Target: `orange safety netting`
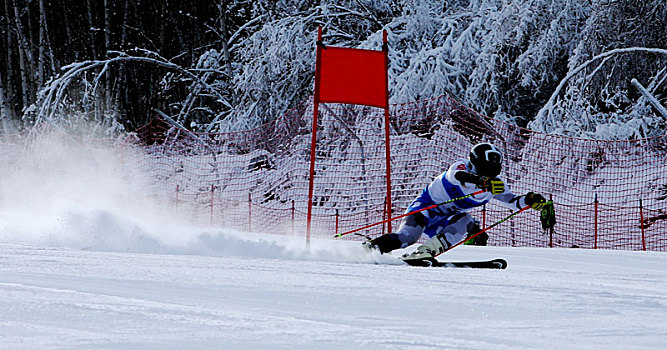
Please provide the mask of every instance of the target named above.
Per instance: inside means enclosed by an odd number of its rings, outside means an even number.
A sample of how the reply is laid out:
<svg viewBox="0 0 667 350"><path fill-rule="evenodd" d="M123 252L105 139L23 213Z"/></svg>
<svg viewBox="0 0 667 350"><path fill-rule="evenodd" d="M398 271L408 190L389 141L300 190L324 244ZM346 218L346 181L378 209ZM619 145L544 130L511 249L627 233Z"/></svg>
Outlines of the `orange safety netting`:
<svg viewBox="0 0 667 350"><path fill-rule="evenodd" d="M400 215L420 191L457 159L466 157L472 146L481 141L492 142L505 152L504 176L510 189L519 195L534 190L554 200L557 222L555 229L545 232L541 228L538 212L530 211L521 214L491 230L489 244L507 246L568 247L667 251L667 136L632 141L605 141L571 138L537 133L484 117L447 95L434 99L391 106L391 164L393 216ZM243 230L284 234L305 235L309 172L312 105L302 104L287 114L256 129L236 133L195 134L173 127L158 118L138 131L140 146L148 156L136 165L155 176L155 193L172 205L173 210L198 222ZM384 111L373 107L321 104L314 178L313 236L327 237L385 219L385 188ZM484 208L473 212L486 227L508 215L509 209L493 201ZM386 232L385 224L358 233L373 236ZM342 239L363 239L350 234Z"/></svg>

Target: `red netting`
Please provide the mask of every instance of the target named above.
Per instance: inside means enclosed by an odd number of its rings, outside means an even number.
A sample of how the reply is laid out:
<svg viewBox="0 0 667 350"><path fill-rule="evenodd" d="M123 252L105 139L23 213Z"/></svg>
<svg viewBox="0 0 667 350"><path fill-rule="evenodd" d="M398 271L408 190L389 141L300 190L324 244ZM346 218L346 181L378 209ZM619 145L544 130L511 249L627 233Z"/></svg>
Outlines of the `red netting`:
<svg viewBox="0 0 667 350"><path fill-rule="evenodd" d="M471 147L481 141L492 141L506 153L503 173L511 190L519 195L534 190L554 199L558 224L551 232L542 232L537 211L523 213L493 229L488 243L492 245L519 246L667 250L667 188L665 136L650 139L626 141L602 141L570 138L536 133L481 116L447 95L435 99L391 106L391 155L393 216L400 215L417 194L456 159L466 157ZM251 231L305 235L309 173L312 106L304 104L274 121L253 130L220 134L192 134L156 119L137 133L149 158L138 165L155 176L155 192L182 214L200 222ZM312 235L328 237L384 219L386 187L383 110L369 107L321 104L316 153ZM473 212L487 226L511 213L505 207L492 202L485 209ZM373 236L383 233L387 226L381 225L359 233ZM344 239L361 239L351 234Z"/></svg>

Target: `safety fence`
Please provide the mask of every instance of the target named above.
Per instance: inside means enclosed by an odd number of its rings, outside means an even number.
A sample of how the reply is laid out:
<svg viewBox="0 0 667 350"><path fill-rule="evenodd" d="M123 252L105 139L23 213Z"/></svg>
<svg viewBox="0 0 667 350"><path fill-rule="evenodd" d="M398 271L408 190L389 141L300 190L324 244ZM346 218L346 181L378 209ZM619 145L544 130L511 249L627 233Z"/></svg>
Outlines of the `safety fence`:
<svg viewBox="0 0 667 350"><path fill-rule="evenodd" d="M445 95L438 98L391 106L391 169L393 216L400 215L417 194L456 159L465 158L473 145L483 141L493 142L505 152L504 177L509 188L519 195L533 190L552 198L555 204L557 223L554 229L544 233L539 222L539 213L529 210L490 231L489 245L506 246L563 247L667 251L667 135L649 139L622 141L602 141L541 134L488 118L471 110L452 97ZM137 132L136 146L146 155L136 159L134 165L155 177L153 192L176 212L197 222L242 230L282 234L305 235L308 196L312 105L305 102L283 116L255 129L230 133L197 134L177 128L157 118ZM386 217L386 199L384 121L383 111L372 107L321 104L320 109L314 180L312 236L327 237L382 220ZM508 215L509 209L493 201L473 213L486 226ZM386 232L385 224L358 233L373 237ZM350 234L342 239L365 239Z"/></svg>

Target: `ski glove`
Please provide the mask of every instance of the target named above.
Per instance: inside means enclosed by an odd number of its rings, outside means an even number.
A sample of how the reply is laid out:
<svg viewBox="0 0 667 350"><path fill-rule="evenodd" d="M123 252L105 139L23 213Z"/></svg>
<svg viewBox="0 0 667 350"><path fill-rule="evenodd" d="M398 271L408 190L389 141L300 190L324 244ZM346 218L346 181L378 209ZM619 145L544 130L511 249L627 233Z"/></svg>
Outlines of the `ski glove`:
<svg viewBox="0 0 667 350"><path fill-rule="evenodd" d="M505 192L505 186L503 182L503 181L498 178L493 178L485 177L482 179L482 183L481 188L495 195Z"/></svg>
<svg viewBox="0 0 667 350"><path fill-rule="evenodd" d="M546 200L542 195L537 193L529 192L529 193L525 195L525 201L526 205L529 205L532 209L540 211L545 206L546 202Z"/></svg>

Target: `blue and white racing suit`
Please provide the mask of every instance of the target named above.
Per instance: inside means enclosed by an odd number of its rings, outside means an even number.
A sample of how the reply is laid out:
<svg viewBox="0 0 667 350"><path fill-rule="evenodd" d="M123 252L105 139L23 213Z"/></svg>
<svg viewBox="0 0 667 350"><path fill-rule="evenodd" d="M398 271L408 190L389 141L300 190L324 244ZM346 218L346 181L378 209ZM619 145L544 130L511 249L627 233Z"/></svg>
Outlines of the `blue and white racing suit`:
<svg viewBox="0 0 667 350"><path fill-rule="evenodd" d="M473 217L467 212L476 207L482 206L493 198L499 201L511 209L519 209L525 206L525 196L518 196L513 193L505 185L505 192L494 195L489 192L485 192L471 197L459 200L420 212L423 216L418 218L417 214L407 217L402 223L396 233L402 244L401 249L416 242L423 233L431 237L443 232L450 246L459 242L466 238L469 230L473 227ZM456 177L456 172L463 171L476 174L474 166L466 159L460 159L452 164L448 170L440 175L430 184L424 190L407 208L406 213L457 198L479 191L478 187L471 183L461 183Z"/></svg>

